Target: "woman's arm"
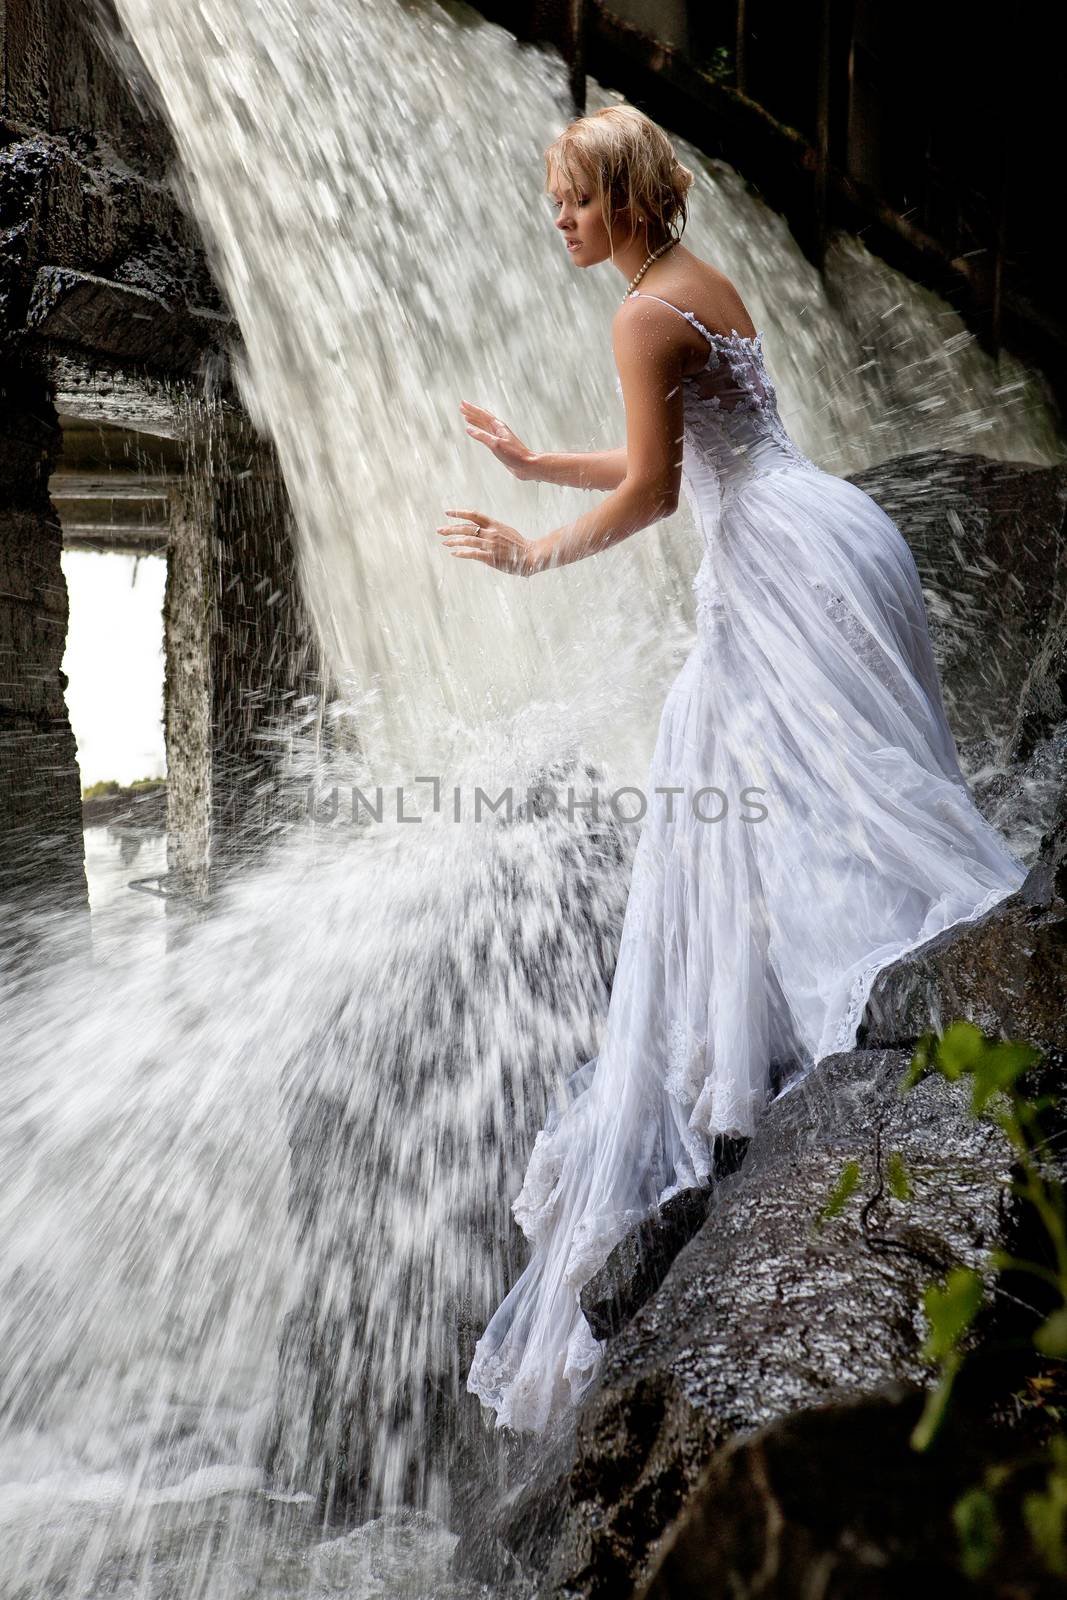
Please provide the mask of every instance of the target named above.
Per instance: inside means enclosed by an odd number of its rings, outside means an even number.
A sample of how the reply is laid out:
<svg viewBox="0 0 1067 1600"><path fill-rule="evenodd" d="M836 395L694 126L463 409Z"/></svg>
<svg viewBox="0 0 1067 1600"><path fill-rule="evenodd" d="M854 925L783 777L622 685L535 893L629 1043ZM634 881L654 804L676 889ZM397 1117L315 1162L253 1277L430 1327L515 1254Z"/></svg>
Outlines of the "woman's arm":
<svg viewBox="0 0 1067 1600"><path fill-rule="evenodd" d="M620 486L627 474L627 454L624 448L588 453L550 452L533 454L530 476L535 479L553 485L586 489L614 490Z"/></svg>
<svg viewBox="0 0 1067 1600"><path fill-rule="evenodd" d="M464 401L459 404L469 435L488 448L500 463L521 481L539 481L560 486L611 490L617 488L626 475L626 450L620 449L591 453L561 452L534 452L522 442L506 423L485 409Z"/></svg>
<svg viewBox="0 0 1067 1600"><path fill-rule="evenodd" d="M613 326L613 342L626 410L627 444L623 451L603 453L603 458L620 457L624 472L614 491L592 511L528 545L527 575L574 562L606 549L676 510L681 472L682 401L681 376L682 353L673 340L665 339L657 309L648 302L628 301L617 311Z"/></svg>
<svg viewBox="0 0 1067 1600"><path fill-rule="evenodd" d="M682 348L666 332L652 299L629 300L615 313L613 340L626 410L627 443L625 451L603 453L624 457L624 472L614 491L591 512L537 540L526 540L518 531L475 510L449 510L446 514L463 522L437 527L452 557L474 560L524 577L596 554L676 510L680 482L683 421Z"/></svg>

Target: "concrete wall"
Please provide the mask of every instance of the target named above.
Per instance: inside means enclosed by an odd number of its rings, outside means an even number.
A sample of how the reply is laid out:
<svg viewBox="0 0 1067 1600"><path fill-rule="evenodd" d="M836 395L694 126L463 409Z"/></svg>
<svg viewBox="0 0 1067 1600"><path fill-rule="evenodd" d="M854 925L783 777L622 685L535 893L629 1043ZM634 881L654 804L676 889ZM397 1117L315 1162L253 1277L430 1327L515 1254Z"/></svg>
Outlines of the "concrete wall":
<svg viewBox="0 0 1067 1600"><path fill-rule="evenodd" d="M165 606L166 666L166 737L168 757L168 867L185 902L205 900L222 876L254 857L276 828L300 813L302 798L278 780L285 753L283 726L298 699L323 693L321 665L297 581L291 510L273 450L236 409L189 403L188 472L178 493L172 497L172 527Z"/></svg>
<svg viewBox="0 0 1067 1600"><path fill-rule="evenodd" d="M258 727L320 681L309 627L297 591L291 515L272 452L242 415L229 379L227 349L239 336L207 266L196 227L178 205L166 177L174 156L169 136L134 51L120 40L118 66L96 30L107 9L84 0L3 0L0 15L0 213L8 236L0 273L0 624L0 880L40 905L53 891L84 906L79 775L59 670L68 618L59 520L48 498L48 475L62 444L54 401L72 425L108 424L175 438L186 468L174 486L166 615L169 814L175 883L201 898L207 891L213 857L232 860L269 826L270 764ZM107 474L95 473L70 502L83 520L90 499L109 504ZM211 372L215 406L174 405L168 385L203 395ZM262 821L250 824L253 796Z"/></svg>
<svg viewBox="0 0 1067 1600"><path fill-rule="evenodd" d="M12 914L27 908L68 910L86 907L87 893L82 850L80 792L75 743L64 698L66 681L61 671L68 616L67 590L60 563L61 530L46 488L59 437L58 420L41 370L35 362L20 363L10 353L0 391L0 942L13 937Z"/></svg>

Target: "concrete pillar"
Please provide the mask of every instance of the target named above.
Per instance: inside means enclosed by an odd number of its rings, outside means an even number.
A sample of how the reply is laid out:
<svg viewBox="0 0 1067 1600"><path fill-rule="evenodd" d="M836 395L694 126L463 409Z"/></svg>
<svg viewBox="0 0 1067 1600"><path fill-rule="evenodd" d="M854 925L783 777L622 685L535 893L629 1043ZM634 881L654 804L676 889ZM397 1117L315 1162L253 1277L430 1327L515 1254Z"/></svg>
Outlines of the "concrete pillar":
<svg viewBox="0 0 1067 1600"><path fill-rule="evenodd" d="M195 405L188 430L188 468L173 500L165 610L166 660L165 716L168 768L168 867L177 899L202 904L218 876L257 855L277 827L299 814L304 795L278 782L287 750L269 735L292 717L298 700L323 696L320 659L299 590L291 512L273 449L239 411Z"/></svg>
<svg viewBox="0 0 1067 1600"><path fill-rule="evenodd" d="M65 702L66 679L61 670L68 620L68 594L61 566L62 537L59 520L48 496L48 481L61 432L45 376L35 361L9 349L7 369L0 383L0 822L0 944L20 946L24 935L13 929L13 917L26 910L85 913L85 928L88 935L88 901L82 832L81 789L75 742Z"/></svg>

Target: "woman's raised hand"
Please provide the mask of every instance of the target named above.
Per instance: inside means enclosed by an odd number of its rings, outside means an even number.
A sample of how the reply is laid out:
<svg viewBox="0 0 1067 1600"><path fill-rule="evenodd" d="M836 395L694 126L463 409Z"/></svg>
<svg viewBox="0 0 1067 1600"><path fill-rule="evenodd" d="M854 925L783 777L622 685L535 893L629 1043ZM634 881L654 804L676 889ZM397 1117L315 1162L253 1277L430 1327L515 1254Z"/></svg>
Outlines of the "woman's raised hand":
<svg viewBox="0 0 1067 1600"><path fill-rule="evenodd" d="M536 477L536 457L505 423L484 409L461 401L460 408L467 425L467 433L488 448L501 463L518 479L525 480Z"/></svg>

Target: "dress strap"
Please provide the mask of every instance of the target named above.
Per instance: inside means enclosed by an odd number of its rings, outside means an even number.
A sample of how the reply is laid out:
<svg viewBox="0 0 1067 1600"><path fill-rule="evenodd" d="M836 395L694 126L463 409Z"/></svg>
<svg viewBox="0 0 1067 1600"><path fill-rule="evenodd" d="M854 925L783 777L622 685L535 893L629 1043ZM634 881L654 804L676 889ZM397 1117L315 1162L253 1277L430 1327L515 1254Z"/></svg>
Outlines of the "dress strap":
<svg viewBox="0 0 1067 1600"><path fill-rule="evenodd" d="M631 292L630 298L639 297L653 299L675 311L683 317L703 335L714 348L714 338L691 312L682 309L660 297L637 290Z"/></svg>

